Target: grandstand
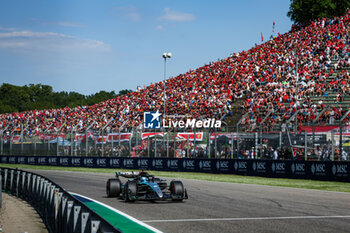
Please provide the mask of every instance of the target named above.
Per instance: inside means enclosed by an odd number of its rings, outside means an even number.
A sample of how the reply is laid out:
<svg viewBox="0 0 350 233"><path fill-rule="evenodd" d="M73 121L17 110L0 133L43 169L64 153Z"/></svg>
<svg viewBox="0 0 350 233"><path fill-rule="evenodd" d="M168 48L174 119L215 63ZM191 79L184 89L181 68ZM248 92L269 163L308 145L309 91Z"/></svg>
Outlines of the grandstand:
<svg viewBox="0 0 350 233"><path fill-rule="evenodd" d="M255 46L248 50L233 54L229 57L177 76L166 81L167 115L186 115L199 119L209 118L224 119L227 124L226 128L235 127L240 120L240 130L247 132L255 132L259 130L267 132L278 132L288 129L297 132L302 126L313 125L345 125L350 123L350 46L350 12L343 16L330 19L320 19L300 28L295 27L289 32L278 36L260 45ZM85 132L87 128L99 131L109 122L109 132L116 132L121 129L133 128L139 126L142 121L143 112L161 110L164 102L163 93L164 83L159 82L125 95L90 106L84 106L73 108L53 109L0 114L1 130L11 132L21 127L29 134L39 134L59 131L64 133L77 132Z"/></svg>

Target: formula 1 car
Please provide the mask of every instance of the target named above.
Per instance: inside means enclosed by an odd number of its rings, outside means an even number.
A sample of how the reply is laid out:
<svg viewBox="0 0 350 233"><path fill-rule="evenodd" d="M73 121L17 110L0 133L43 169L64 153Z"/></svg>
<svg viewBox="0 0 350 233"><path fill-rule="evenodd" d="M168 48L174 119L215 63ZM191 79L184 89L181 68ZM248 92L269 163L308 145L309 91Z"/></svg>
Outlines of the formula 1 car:
<svg viewBox="0 0 350 233"><path fill-rule="evenodd" d="M188 199L187 191L184 187L182 182L177 180L172 180L169 185L167 183L165 179L161 179L148 174L147 172L142 171L140 172L116 172L116 178L112 178L107 181L106 185L106 189L107 197L117 197L121 198L127 202L130 202L138 200L164 200L183 201L183 199ZM119 176L129 179L123 184L119 178Z"/></svg>

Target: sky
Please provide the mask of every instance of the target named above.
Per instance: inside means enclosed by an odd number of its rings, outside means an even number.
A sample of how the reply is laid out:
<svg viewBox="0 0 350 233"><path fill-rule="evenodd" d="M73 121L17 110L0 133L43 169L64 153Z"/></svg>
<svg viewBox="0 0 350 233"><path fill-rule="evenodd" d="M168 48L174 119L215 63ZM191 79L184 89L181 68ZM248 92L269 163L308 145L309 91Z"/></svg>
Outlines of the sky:
<svg viewBox="0 0 350 233"><path fill-rule="evenodd" d="M173 77L230 55L253 47L255 43L260 44L262 32L265 42L272 34L272 25L275 20L275 34L288 32L293 24L286 15L290 4L290 0L253 0L247 1L225 0L214 1L200 0L131 0L127 1L115 0L62 0L58 1L38 0L0 0L0 83L9 83L14 85L43 84L52 86L55 91L74 91L84 94L92 94L102 90L118 92L123 89L136 90L137 86L147 85L164 80L164 60L162 56L163 52L172 52L172 57L166 61L166 77Z"/></svg>

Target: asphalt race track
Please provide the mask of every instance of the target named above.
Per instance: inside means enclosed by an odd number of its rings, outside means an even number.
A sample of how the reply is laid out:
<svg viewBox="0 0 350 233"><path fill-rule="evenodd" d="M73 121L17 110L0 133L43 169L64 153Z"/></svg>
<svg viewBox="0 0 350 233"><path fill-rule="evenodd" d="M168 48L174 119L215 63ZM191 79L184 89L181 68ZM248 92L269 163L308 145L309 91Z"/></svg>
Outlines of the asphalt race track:
<svg viewBox="0 0 350 233"><path fill-rule="evenodd" d="M189 199L181 203L165 202L144 202L126 203L122 200L106 198L105 185L107 179L113 177L113 174L84 173L75 172L55 171L31 170L47 177L68 190L97 200L124 212L164 232L279 232L318 232L350 232L350 193L320 191L290 188L226 183L191 180L182 180L189 194Z"/></svg>

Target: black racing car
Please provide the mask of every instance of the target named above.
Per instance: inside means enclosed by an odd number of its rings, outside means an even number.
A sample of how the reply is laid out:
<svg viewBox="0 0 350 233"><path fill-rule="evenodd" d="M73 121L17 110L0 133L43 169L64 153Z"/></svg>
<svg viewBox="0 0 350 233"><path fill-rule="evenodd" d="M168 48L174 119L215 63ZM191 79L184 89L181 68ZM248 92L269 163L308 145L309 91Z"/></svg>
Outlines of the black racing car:
<svg viewBox="0 0 350 233"><path fill-rule="evenodd" d="M106 186L107 197L119 197L126 201L145 200L166 200L181 201L184 199L188 199L187 191L184 187L182 182L177 180L172 180L169 185L167 183L165 179L156 178L152 175L150 175L146 172L142 171L143 172L116 172L116 178L108 179ZM129 179L123 184L119 178L119 176Z"/></svg>

